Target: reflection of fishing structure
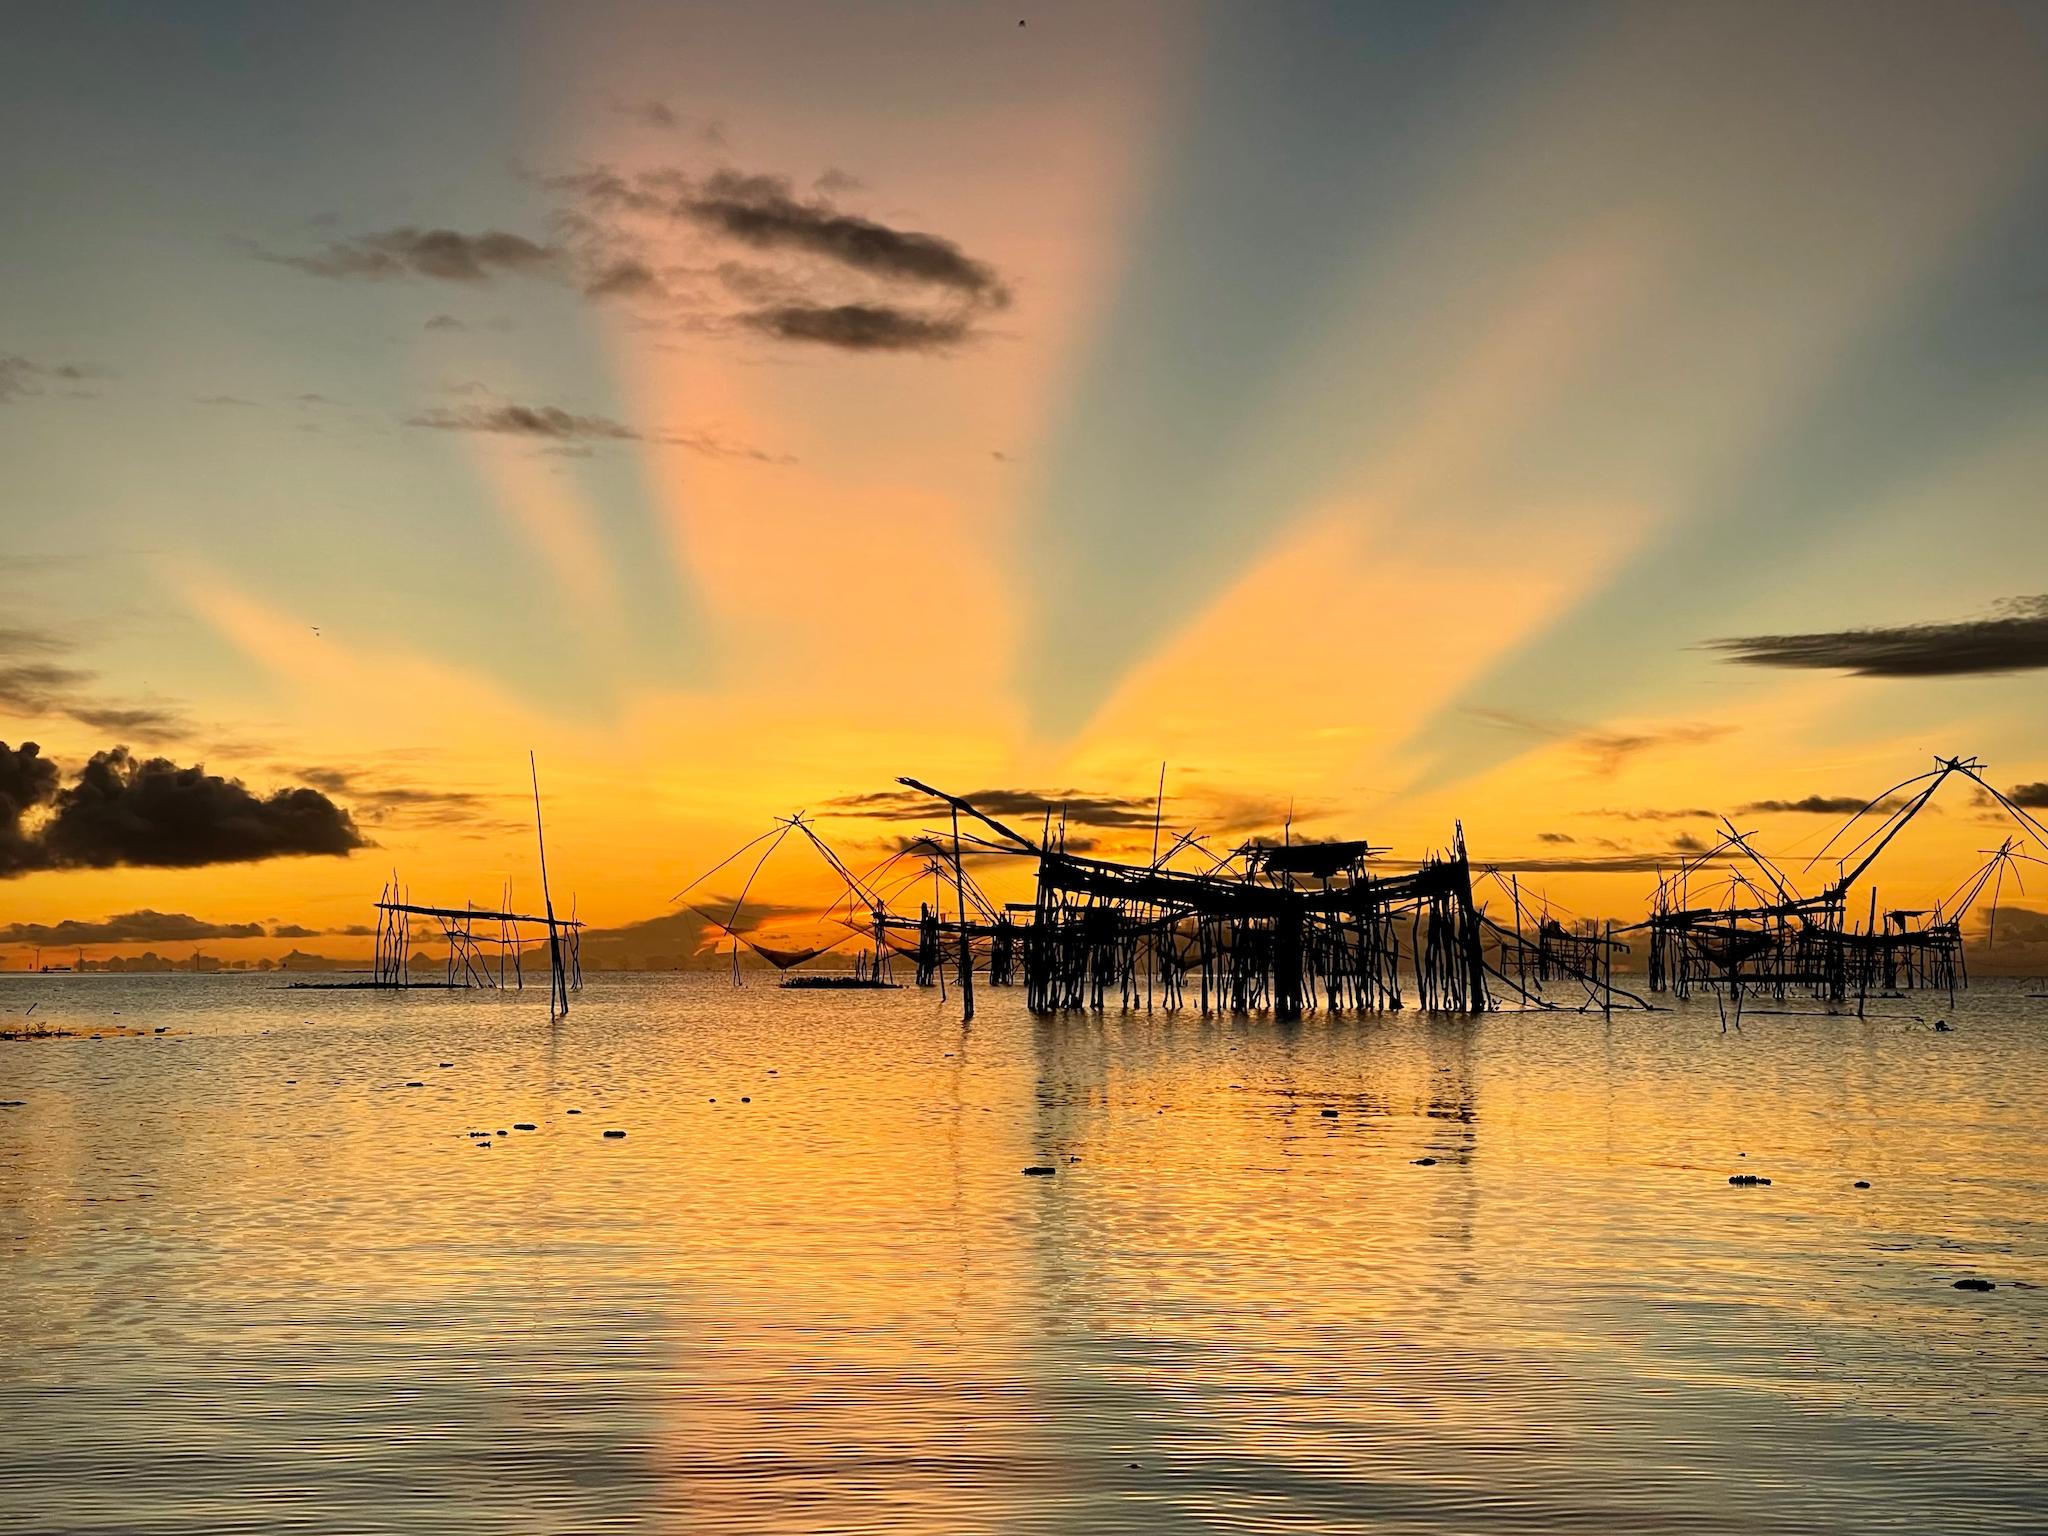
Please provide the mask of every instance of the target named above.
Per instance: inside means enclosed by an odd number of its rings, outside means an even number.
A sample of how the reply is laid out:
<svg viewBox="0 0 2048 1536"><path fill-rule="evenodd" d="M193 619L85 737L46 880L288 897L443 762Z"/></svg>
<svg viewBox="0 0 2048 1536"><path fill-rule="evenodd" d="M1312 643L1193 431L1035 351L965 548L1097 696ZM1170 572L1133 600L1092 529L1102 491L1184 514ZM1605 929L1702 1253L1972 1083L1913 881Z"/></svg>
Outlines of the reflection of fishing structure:
<svg viewBox="0 0 2048 1536"><path fill-rule="evenodd" d="M1722 839L1658 883L1647 920L1636 927L1646 936L1649 986L1682 998L1701 988L1738 998L1746 991L1782 999L1795 990L1836 1005L1875 991L1954 990L1967 984L1961 923L1990 888L1993 935L1998 897L2008 871L2018 880L2018 861L2038 862L2010 836L1944 900L1929 908L1880 910L1874 884L1861 923L1851 924L1851 889L1951 776L1967 777L2016 820L2024 833L2048 849L2048 829L1984 780L1975 759L1939 758L1935 768L1889 789L1866 804L1806 863L1809 868L1870 814L1881 811L1879 822L1842 855L1839 874L1814 895L1801 894L1788 874L1724 819ZM1691 885L1708 865L1725 872L1716 900L1695 901Z"/></svg>

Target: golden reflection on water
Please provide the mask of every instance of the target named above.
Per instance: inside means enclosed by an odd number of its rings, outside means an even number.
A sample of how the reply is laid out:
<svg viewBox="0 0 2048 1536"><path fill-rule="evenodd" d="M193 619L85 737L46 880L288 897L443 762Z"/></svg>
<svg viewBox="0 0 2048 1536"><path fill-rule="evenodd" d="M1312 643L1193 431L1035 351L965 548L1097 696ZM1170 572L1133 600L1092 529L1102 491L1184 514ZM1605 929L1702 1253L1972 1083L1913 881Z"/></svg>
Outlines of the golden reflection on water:
<svg viewBox="0 0 2048 1536"><path fill-rule="evenodd" d="M247 978L76 978L0 983L0 999L64 1018L147 1018L186 1035L1 1046L0 1205L7 1285L0 1317L0 1523L40 1531L1101 1530L1105 1529L2030 1530L2045 1496L2041 1281L2048 1158L2034 1124L2048 1076L2041 1004L1988 988L1959 1004L1948 1037L1911 1018L1758 1017L1724 1035L1711 1008L1666 1015L1272 1020L1133 1014L1030 1019L1014 993L985 994L971 1030L933 995L734 992L716 978L595 978L568 1023L550 1027L538 998L289 993ZM2001 1288L1972 1296L1951 1282L1981 1272Z"/></svg>

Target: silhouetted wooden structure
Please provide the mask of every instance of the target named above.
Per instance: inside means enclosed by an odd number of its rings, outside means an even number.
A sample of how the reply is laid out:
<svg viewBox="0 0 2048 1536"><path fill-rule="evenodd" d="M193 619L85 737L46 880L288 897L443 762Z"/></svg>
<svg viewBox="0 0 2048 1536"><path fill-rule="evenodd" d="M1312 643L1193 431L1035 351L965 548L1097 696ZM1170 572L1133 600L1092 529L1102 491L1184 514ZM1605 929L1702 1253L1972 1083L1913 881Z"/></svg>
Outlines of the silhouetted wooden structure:
<svg viewBox="0 0 2048 1536"><path fill-rule="evenodd" d="M1478 1012L1490 1007L1482 933L1461 826L1448 853L1401 872L1376 873L1367 860L1384 851L1360 842L1246 845L1196 871L1171 868L1168 861L1194 841L1178 838L1165 857L1141 864L1094 858L1068 849L1063 827L1034 841L959 798L909 778L899 781L988 826L997 838L976 845L1037 859L1036 892L1028 922L1014 931L1029 1008L1035 1012L1104 1007L1270 1011L1291 1020L1313 1009L1376 1011L1414 1005L1430 1010Z"/></svg>
<svg viewBox="0 0 2048 1536"><path fill-rule="evenodd" d="M549 961L551 1012L566 1014L568 993L581 990L580 943L583 924L575 919L510 911L509 888L502 908L488 909L469 904L459 908L412 903L395 876L380 892L371 986L402 989L425 985L453 989L524 990L524 957L529 950L544 949ZM437 935L445 942L445 966L439 979L414 978L411 958L415 941ZM415 923L424 926L424 933L415 933Z"/></svg>
<svg viewBox="0 0 2048 1536"><path fill-rule="evenodd" d="M1724 818L1722 840L1658 882L1647 919L1635 927L1646 936L1649 987L1682 998L1701 988L1734 1000L1749 992L1781 999L1798 992L1833 1005L1864 1001L1873 991L1944 990L1951 994L1968 983L1961 923L1992 884L1994 926L1998 883L2024 854L2018 840L2009 838L1944 901L1925 909L1879 910L1878 892L1871 886L1866 903L1852 901L1851 891L1887 847L1953 775L1968 778L2008 812L2037 843L2048 849L2048 829L1983 779L1976 759L1936 758L1936 768L1894 786L1866 804L1806 863L1809 869L1868 814L1884 811L1876 826L1845 854L1837 876L1812 895L1800 893L1789 875ZM1711 863L1731 868L1717 901L1696 902L1690 889L1698 871ZM1866 908L1860 922L1851 916L1858 905Z"/></svg>

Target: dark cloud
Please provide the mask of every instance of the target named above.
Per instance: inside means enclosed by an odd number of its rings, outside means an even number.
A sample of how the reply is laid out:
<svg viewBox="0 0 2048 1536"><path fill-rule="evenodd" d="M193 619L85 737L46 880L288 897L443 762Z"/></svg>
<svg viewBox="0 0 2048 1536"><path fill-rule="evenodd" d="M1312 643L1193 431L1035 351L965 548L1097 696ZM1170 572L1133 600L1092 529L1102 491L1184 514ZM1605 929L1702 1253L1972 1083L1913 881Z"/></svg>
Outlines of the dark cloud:
<svg viewBox="0 0 2048 1536"><path fill-rule="evenodd" d="M26 821L30 813L48 806L56 798L61 775L56 763L42 757L37 743L27 741L15 749L0 741L0 878L33 866L38 851Z"/></svg>
<svg viewBox="0 0 2048 1536"><path fill-rule="evenodd" d="M1961 621L1802 634L1735 637L1708 641L1708 647L1743 665L1840 671L1859 676L1898 678L2001 674L2048 667L2048 594L2012 599L1991 617Z"/></svg>
<svg viewBox="0 0 2048 1536"><path fill-rule="evenodd" d="M789 304L748 312L738 317L741 324L777 339L830 346L853 351L934 351L956 345L967 337L971 325L962 315L925 315L886 305L851 303L827 306Z"/></svg>
<svg viewBox="0 0 2048 1536"><path fill-rule="evenodd" d="M1561 832L1545 831L1536 833L1538 841L1554 844L1571 844L1577 841L1573 836Z"/></svg>
<svg viewBox="0 0 2048 1536"><path fill-rule="evenodd" d="M2033 782L2014 786L2006 793L2006 798L2014 804L2025 809L2048 809L2048 782Z"/></svg>
<svg viewBox="0 0 2048 1536"><path fill-rule="evenodd" d="M972 791L960 796L985 813L1001 819L1016 817L1041 821L1049 810L1056 823L1063 813L1068 823L1098 827L1152 826L1154 818L1154 800L1071 790L1045 793L1023 789L997 788ZM907 787L840 797L826 803L825 810L835 815L894 821L932 820L944 811L943 805ZM1037 829L1020 826L1016 829L1035 838Z"/></svg>
<svg viewBox="0 0 2048 1536"><path fill-rule="evenodd" d="M1718 819L1719 812L1702 808L1662 809L1651 808L1631 810L1604 811L1599 814L1631 821L1661 821L1705 818Z"/></svg>
<svg viewBox="0 0 2048 1536"><path fill-rule="evenodd" d="M320 936L320 931L296 924L275 924L269 932L269 937L295 940Z"/></svg>
<svg viewBox="0 0 2048 1536"><path fill-rule="evenodd" d="M499 434L565 441L638 441L640 434L618 422L598 414L578 415L553 406L530 406L509 403L456 408L436 407L407 418L407 425L442 430Z"/></svg>
<svg viewBox="0 0 2048 1536"><path fill-rule="evenodd" d="M93 671L41 658L68 653L69 644L56 634L17 626L0 627L0 713L23 717L65 717L96 729L156 740L182 734L189 726L178 712L161 706L115 704L83 695L98 676Z"/></svg>
<svg viewBox="0 0 2048 1536"><path fill-rule="evenodd" d="M583 286L584 294L595 298L618 297L651 298L664 296L665 289L653 271L643 262L635 258L621 257L607 263L588 277Z"/></svg>
<svg viewBox="0 0 2048 1536"><path fill-rule="evenodd" d="M30 943L55 946L109 943L171 942L262 937L265 931L260 923L220 923L201 919L185 914L142 909L97 920L68 919L52 924L14 922L0 929L0 943Z"/></svg>
<svg viewBox="0 0 2048 1536"><path fill-rule="evenodd" d="M1879 813L1888 814L1901 808L1907 802L1897 797L1888 797L1873 803L1863 796L1836 796L1811 794L1799 799L1768 799L1751 802L1739 807L1738 814L1794 813L1839 816L1852 816L1868 807ZM1928 810L1939 809L1929 805Z"/></svg>
<svg viewBox="0 0 2048 1536"><path fill-rule="evenodd" d="M105 376L103 371L72 363L45 364L17 354L0 354L0 404L6 404L23 397L43 394L50 385L79 385ZM74 388L71 393L81 393Z"/></svg>
<svg viewBox="0 0 2048 1536"><path fill-rule="evenodd" d="M823 198L797 200L785 178L719 170L679 201L672 211L758 250L795 250L834 261L854 270L889 280L951 289L976 304L999 308L1007 304L1009 295L990 265L967 256L955 242L927 233L899 229L841 211Z"/></svg>
<svg viewBox="0 0 2048 1536"><path fill-rule="evenodd" d="M504 797L463 790L432 789L378 782L362 770L317 766L289 770L294 776L317 789L344 800L361 819L377 824L395 820L413 824L442 826L471 825L503 830L526 824L502 817L498 808Z"/></svg>
<svg viewBox="0 0 2048 1536"><path fill-rule="evenodd" d="M712 276L749 308L711 320L783 341L860 352L933 352L955 347L973 335L978 316L1007 307L1011 295L995 269L947 238L844 211L828 195L858 185L841 172L826 173L801 197L787 178L725 169L703 176L668 166L626 174L602 167L549 179L545 185L575 200L557 219L558 232L582 272L585 292L596 297L668 298L668 290L640 254L649 239L645 220L670 228L679 225L779 260L767 266L725 260L705 271L677 267L668 275ZM900 302L905 289L928 305ZM891 297L877 297L877 284L891 290Z"/></svg>
<svg viewBox="0 0 2048 1536"><path fill-rule="evenodd" d="M550 275L560 262L560 249L496 229L472 235L445 228L425 229L403 226L330 243L319 253L308 255L265 254L266 259L322 277L379 279L412 276L463 283L484 283L501 274Z"/></svg>
<svg viewBox="0 0 2048 1536"><path fill-rule="evenodd" d="M463 331L468 328L465 322L447 314L437 314L424 322L423 329L433 331Z"/></svg>
<svg viewBox="0 0 2048 1536"><path fill-rule="evenodd" d="M349 814L316 789L296 786L259 798L238 781L159 758L139 759L122 746L95 754L69 787L58 789L59 773L32 742L13 750L0 743L0 877L41 869L130 866L187 867L307 855L343 855L366 844Z"/></svg>
<svg viewBox="0 0 2048 1536"><path fill-rule="evenodd" d="M426 409L406 419L406 425L437 430L499 435L522 438L565 450L613 442L639 442L680 448L709 456L773 464L790 464L793 459L704 432L643 432L601 414L571 412L556 406L530 406L502 400Z"/></svg>

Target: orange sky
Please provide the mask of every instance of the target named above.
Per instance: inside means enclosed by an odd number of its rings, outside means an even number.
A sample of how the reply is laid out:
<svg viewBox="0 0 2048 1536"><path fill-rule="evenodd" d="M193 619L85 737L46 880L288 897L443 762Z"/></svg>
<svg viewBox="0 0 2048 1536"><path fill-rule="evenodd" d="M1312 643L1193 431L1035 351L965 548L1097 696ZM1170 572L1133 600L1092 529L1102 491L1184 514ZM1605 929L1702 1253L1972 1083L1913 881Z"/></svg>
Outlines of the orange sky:
<svg viewBox="0 0 2048 1536"><path fill-rule="evenodd" d="M49 73L0 123L51 148L7 173L13 211L64 192L63 230L9 225L21 275L0 341L0 449L15 468L0 583L0 740L36 742L70 776L115 744L273 789L309 785L350 814L368 847L176 869L29 857L0 886L0 936L147 910L266 933L198 944L225 957L366 951L349 935L393 868L420 898L453 903L535 888L526 753L539 754L556 886L600 925L636 923L772 816L807 809L853 860L916 826L833 815L833 802L913 774L940 785L1146 799L1167 763L1166 828L1361 837L1418 857L1464 826L1478 860L1564 866L1524 877L1576 914L1639 915L1655 875L1726 812L1782 854L1813 852L1841 818L1760 804L1873 795L1948 752L1981 753L2002 788L2048 781L2041 703L2044 452L2037 287L2048 222L2048 42L2000 7L1867 21L1861 9L1616 10L1608 27L1480 10L1478 24L1131 5L1010 14L975 5L889 9L615 7L598 27L546 8L513 13L484 45L421 21L372 36L335 19L256 39L166 20L157 36L87 37L42 18ZM1944 896L2004 833L1952 789L1882 866L1886 903ZM812 860L780 855L756 892L794 905L831 895ZM857 309L888 341L815 338Z"/></svg>

